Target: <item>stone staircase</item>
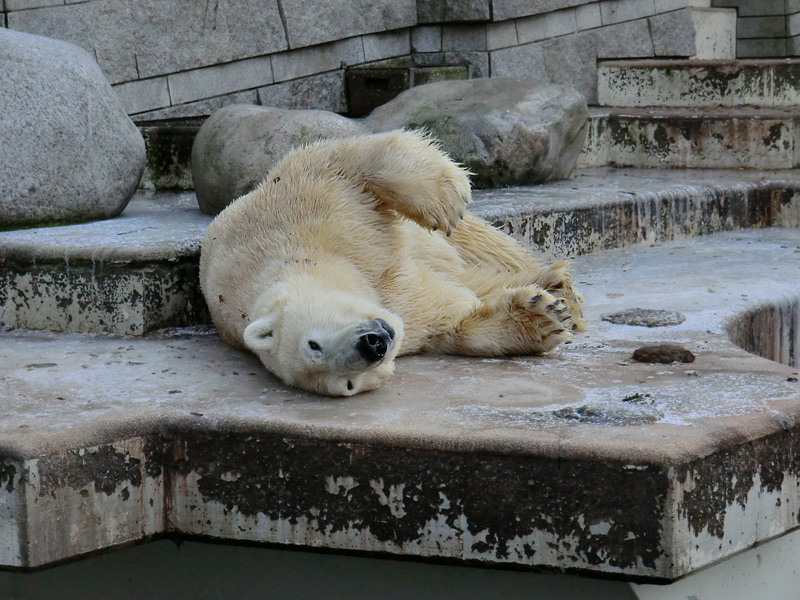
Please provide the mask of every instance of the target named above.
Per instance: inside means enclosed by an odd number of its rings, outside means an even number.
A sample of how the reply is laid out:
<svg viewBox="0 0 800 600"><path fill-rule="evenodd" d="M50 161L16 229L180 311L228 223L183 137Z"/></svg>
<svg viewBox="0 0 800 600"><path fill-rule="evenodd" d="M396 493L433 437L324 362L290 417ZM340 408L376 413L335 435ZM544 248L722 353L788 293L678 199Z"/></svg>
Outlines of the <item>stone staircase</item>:
<svg viewBox="0 0 800 600"><path fill-rule="evenodd" d="M579 161L580 168L607 165L619 167L657 168L738 168L789 169L797 167L800 160L798 120L800 113L800 61L796 59L775 60L715 61L692 60L620 61L602 63L598 69L598 90L599 106L593 107L585 149Z"/></svg>
<svg viewBox="0 0 800 600"><path fill-rule="evenodd" d="M120 218L109 221L0 233L0 541L0 567L29 568L166 533L535 568L558 569L662 583L673 580L796 528L800 498L794 449L800 431L796 348L800 347L796 274L800 268L800 174L797 167L800 64L795 61L696 61L617 61L600 65L600 106L593 108L586 150L573 179L542 186L475 192L473 211L548 258L571 255L591 330L552 356L491 360L445 357L410 357L400 364L396 378L374 393L331 402L281 386L252 356L232 350L210 334L197 276L199 247L210 218L199 212L192 192L140 191ZM184 188L193 122L163 132L154 127L147 135L168 140L161 171L150 165L151 183L170 180ZM693 365L651 365L630 362L639 345L667 341L688 345L699 357ZM679 325L652 328L611 324L605 314L641 307L677 311L687 318Z"/></svg>

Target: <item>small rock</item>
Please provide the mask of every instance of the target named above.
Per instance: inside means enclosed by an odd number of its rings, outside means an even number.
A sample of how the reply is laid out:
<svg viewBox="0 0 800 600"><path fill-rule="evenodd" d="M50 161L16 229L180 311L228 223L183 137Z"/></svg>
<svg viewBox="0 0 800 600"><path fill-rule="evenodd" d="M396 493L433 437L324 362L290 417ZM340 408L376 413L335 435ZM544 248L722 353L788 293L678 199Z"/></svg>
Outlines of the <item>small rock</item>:
<svg viewBox="0 0 800 600"><path fill-rule="evenodd" d="M602 320L615 324L651 327L661 327L682 324L685 320L685 316L677 311L658 309L633 308L602 316Z"/></svg>
<svg viewBox="0 0 800 600"><path fill-rule="evenodd" d="M661 343L663 344L646 345L635 350L632 357L634 361L645 363L657 363L670 364L674 362L689 363L694 362L695 356L692 352L680 345L672 343Z"/></svg>

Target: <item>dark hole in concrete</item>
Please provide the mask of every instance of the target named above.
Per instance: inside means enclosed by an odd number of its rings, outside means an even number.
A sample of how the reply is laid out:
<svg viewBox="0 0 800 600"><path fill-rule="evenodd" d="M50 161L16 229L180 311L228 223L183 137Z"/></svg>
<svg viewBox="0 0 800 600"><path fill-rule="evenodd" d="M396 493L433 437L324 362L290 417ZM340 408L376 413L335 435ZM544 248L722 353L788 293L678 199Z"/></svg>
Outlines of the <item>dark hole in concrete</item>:
<svg viewBox="0 0 800 600"><path fill-rule="evenodd" d="M730 341L750 353L790 366L800 366L798 351L800 347L800 297L775 303L763 304L736 316L725 325Z"/></svg>

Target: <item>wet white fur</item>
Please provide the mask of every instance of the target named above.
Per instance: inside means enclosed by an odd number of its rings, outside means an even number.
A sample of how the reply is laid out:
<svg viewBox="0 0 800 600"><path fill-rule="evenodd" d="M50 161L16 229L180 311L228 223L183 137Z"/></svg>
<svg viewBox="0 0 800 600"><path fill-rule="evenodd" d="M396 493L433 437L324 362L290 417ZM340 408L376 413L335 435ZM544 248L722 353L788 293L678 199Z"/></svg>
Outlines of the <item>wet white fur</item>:
<svg viewBox="0 0 800 600"><path fill-rule="evenodd" d="M471 197L467 173L443 154L434 142L418 132L398 131L316 143L288 154L254 191L236 200L211 223L203 245L199 277L215 324L226 343L255 352L269 370L288 384L327 395L349 395L375 388L393 373L396 355L428 351L481 355L546 352L570 337L573 325L581 327L579 300L563 262L544 268L514 241L464 210ZM373 366L360 365L353 348L357 324L381 317L396 330L395 340L385 358ZM321 347L321 353L310 348L310 342Z"/></svg>

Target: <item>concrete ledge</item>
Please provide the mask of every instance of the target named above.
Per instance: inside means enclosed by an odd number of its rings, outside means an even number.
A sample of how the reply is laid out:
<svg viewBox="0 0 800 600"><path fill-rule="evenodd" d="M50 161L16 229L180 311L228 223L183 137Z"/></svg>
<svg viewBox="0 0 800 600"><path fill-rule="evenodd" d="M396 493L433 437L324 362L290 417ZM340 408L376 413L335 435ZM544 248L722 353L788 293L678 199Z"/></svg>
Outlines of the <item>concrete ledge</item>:
<svg viewBox="0 0 800 600"><path fill-rule="evenodd" d="M577 163L579 168L609 165L626 168L713 169L795 169L800 162L798 118L800 114L795 110L743 108L732 109L644 108L629 108L607 109L596 108L591 110L589 131L583 151Z"/></svg>
<svg viewBox="0 0 800 600"><path fill-rule="evenodd" d="M701 108L752 106L766 108L795 108L800 102L800 91L797 74L800 63L798 59L766 60L640 60L603 62L598 65L598 105L613 107L670 107Z"/></svg>
<svg viewBox="0 0 800 600"><path fill-rule="evenodd" d="M800 469L795 452L800 434L798 368L748 354L727 339L732 322L747 331L747 315L763 306L797 303L800 251L799 213L792 181L741 173L749 182L723 174L636 173L594 172L570 182L528 190L499 190L478 198L475 207L488 216L526 193L530 212L575 209L605 195L602 207L626 212L598 212L593 230L630 230L616 248L574 259L573 271L586 299L589 332L550 356L488 360L436 356L408 357L399 362L396 376L378 391L342 400L323 399L282 387L250 355L231 350L206 329L168 331L141 337L10 330L0 334L0 564L12 568L32 568L164 532L530 568L576 571L647 581L671 581L800 525ZM601 317L630 307L679 311L686 319L678 325L651 328L612 324ZM652 342L678 342L698 356L692 364L653 365L631 362L633 349ZM728 217L720 219L690 208L713 196ZM594 249L614 247L613 235L600 244L577 220L572 229ZM753 225L784 224L794 228L738 229L749 217ZM790 319L780 330L795 340L799 325ZM543 223L531 216L528 225L538 235ZM694 231L721 232L694 238Z"/></svg>
<svg viewBox="0 0 800 600"><path fill-rule="evenodd" d="M81 225L0 232L0 324L24 328L140 335L164 327L184 326L206 322L207 317L196 274L200 245L210 218L199 211L192 193L138 192L121 218ZM653 243L745 227L794 226L800 221L800 176L793 171L779 172L704 171L672 172L600 169L578 172L572 179L539 187L476 191L472 210L547 258L582 255L616 247Z"/></svg>
<svg viewBox="0 0 800 600"><path fill-rule="evenodd" d="M210 218L199 212L194 194L147 192L139 191L123 215L115 219L68 226L0 232L0 323L16 327L139 335L161 327L187 325L208 320L207 311L199 288L198 267L200 245Z"/></svg>

